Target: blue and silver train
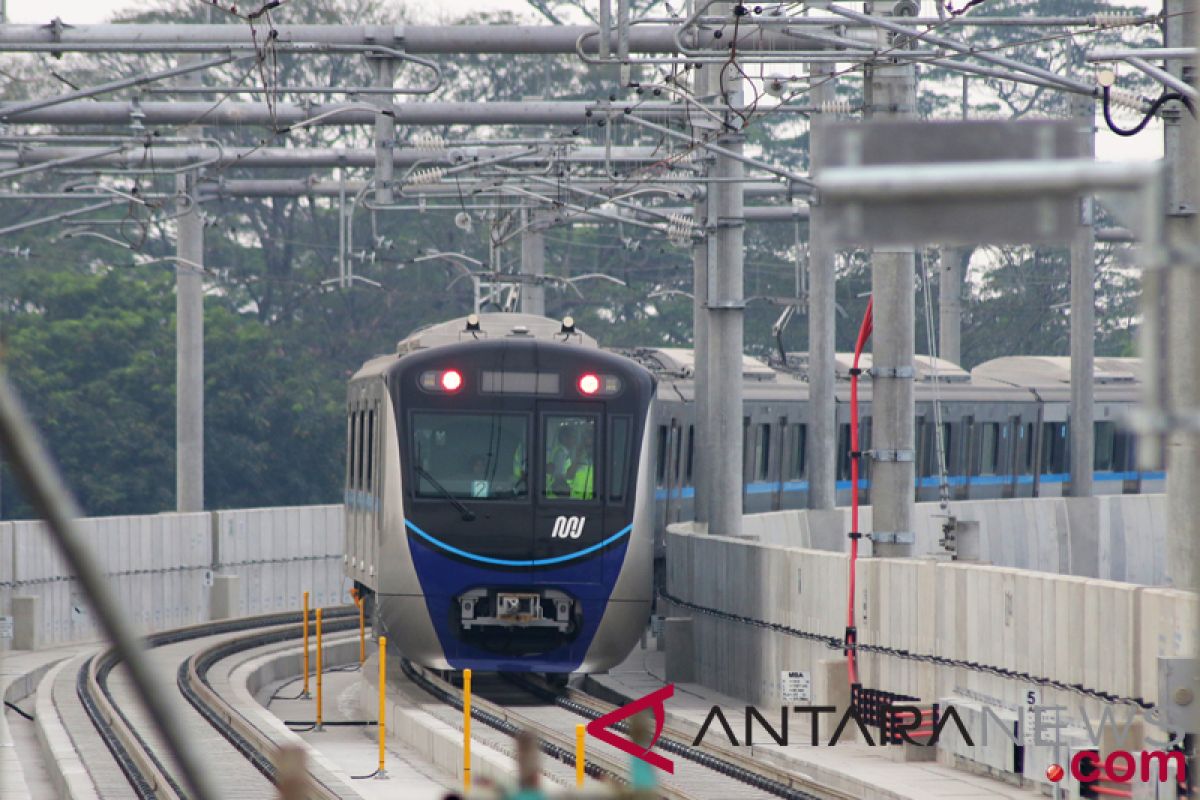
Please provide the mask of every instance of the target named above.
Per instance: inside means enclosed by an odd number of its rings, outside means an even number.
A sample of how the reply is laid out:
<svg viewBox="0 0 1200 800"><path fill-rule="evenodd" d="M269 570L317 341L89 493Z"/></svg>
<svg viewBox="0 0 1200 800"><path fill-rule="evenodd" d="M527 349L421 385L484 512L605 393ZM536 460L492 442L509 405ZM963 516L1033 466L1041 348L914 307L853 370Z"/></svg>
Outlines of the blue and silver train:
<svg viewBox="0 0 1200 800"><path fill-rule="evenodd" d="M602 350L570 322L517 314L483 314L428 327L401 341L396 354L372 359L351 379L348 401L347 536L346 571L371 603L377 628L409 660L436 669L558 673L601 671L620 663L636 642L649 615L652 592L653 492L648 448L643 447L656 380L648 370L630 359Z"/></svg>
<svg viewBox="0 0 1200 800"><path fill-rule="evenodd" d="M350 382L347 410L346 571L373 610L376 627L409 659L432 668L490 671L593 672L613 667L629 653L647 621L665 525L692 518L695 430L693 353L685 349L643 348L606 352L569 322L518 314L483 314L427 327L401 341L395 353L368 361ZM981 364L968 373L954 364L919 355L915 362L918 500L937 500L944 483L952 499L1061 495L1069 479L1069 361L1058 357L1006 357ZM743 499L747 513L806 507L808 394L803 355L789 354L771 365L748 357L743 361L744 427ZM1134 439L1115 422L1138 398L1134 359L1096 358L1094 490L1113 494L1163 491L1164 474L1134 469ZM838 357L838 503L849 503L849 354ZM861 386L862 450L871 449L870 382ZM937 460L934 403L939 406L945 473ZM870 463L866 459L860 487L869 503Z"/></svg>

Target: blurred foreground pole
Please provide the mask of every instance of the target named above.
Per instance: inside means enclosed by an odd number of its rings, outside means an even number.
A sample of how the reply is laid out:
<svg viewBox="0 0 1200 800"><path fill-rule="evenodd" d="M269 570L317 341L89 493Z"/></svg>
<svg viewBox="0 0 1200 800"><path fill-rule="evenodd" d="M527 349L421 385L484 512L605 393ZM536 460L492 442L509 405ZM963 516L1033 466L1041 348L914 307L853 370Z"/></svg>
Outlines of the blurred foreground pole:
<svg viewBox="0 0 1200 800"><path fill-rule="evenodd" d="M4 371L0 369L0 445L27 498L45 520L64 558L87 597L100 625L119 659L125 664L137 694L183 775L183 780L195 800L219 800L194 750L188 747L180 716L168 701L168 693L150 666L141 641L128 621L134 615L119 606L108 578L93 559L76 524L80 511L74 499L67 490L34 426Z"/></svg>
<svg viewBox="0 0 1200 800"><path fill-rule="evenodd" d="M1200 129L1192 116L1177 103L1169 103L1164 109L1164 146L1167 163L1168 202L1167 236L1174 252L1182 254L1188 263L1172 262L1166 277L1167 358L1168 406L1175 417L1167 438L1166 457L1168 505L1166 564L1171 585L1181 589L1197 589L1200 572L1200 453L1200 435L1195 430L1180 430L1179 415L1188 415L1200 408L1200 313L1200 271L1197 267L1196 249L1200 244L1197 192L1200 187ZM1195 45L1200 27L1195 21L1198 0L1168 0L1164 6L1167 47ZM1184 69L1195 70L1186 60L1167 60L1170 71L1181 76Z"/></svg>

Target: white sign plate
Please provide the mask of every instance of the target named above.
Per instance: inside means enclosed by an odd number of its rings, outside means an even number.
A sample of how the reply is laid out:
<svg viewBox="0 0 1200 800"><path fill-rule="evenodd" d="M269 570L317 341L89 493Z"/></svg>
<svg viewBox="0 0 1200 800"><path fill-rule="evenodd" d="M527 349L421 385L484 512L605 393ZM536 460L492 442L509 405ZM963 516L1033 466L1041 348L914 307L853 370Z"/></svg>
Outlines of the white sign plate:
<svg viewBox="0 0 1200 800"><path fill-rule="evenodd" d="M781 697L783 702L811 702L811 681L807 672L801 671L781 671L780 684Z"/></svg>

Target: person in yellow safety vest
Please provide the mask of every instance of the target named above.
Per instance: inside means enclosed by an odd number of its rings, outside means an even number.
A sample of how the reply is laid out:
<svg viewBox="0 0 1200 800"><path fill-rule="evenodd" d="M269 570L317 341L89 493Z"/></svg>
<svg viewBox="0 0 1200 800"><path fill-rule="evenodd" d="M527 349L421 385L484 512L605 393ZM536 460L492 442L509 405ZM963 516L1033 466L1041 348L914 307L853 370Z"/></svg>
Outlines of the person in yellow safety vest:
<svg viewBox="0 0 1200 800"><path fill-rule="evenodd" d="M594 470L590 461L583 461L576 469L570 481L570 498L575 499L589 500L594 498Z"/></svg>

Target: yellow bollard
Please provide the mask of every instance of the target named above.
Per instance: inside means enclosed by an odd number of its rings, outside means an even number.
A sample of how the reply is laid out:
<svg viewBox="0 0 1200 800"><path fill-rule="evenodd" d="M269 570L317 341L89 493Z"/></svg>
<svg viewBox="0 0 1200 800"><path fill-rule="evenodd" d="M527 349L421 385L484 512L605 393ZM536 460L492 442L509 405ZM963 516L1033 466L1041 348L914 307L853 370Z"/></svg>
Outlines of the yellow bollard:
<svg viewBox="0 0 1200 800"><path fill-rule="evenodd" d="M380 636L378 642L379 674L378 678L379 690L378 731L379 765L377 774L377 778L386 778L385 762L386 752L385 746L386 728L386 652L387 640L385 636Z"/></svg>
<svg viewBox="0 0 1200 800"><path fill-rule="evenodd" d="M314 731L323 731L323 719L322 708L323 704L322 661L322 608L316 608L316 714Z"/></svg>
<svg viewBox="0 0 1200 800"><path fill-rule="evenodd" d="M303 658L304 664L303 687L302 698L310 698L309 684L309 591L303 592L303 644L304 654Z"/></svg>
<svg viewBox="0 0 1200 800"><path fill-rule="evenodd" d="M586 726L583 724L576 724L576 751L575 755L576 777L576 784L577 788L583 788L585 777L585 732Z"/></svg>
<svg viewBox="0 0 1200 800"><path fill-rule="evenodd" d="M465 669L463 675L463 724L464 728L463 751L463 779L464 791L469 791L471 787L471 689L472 669Z"/></svg>

